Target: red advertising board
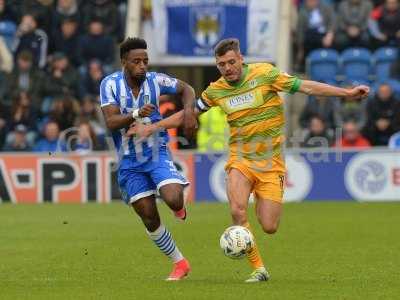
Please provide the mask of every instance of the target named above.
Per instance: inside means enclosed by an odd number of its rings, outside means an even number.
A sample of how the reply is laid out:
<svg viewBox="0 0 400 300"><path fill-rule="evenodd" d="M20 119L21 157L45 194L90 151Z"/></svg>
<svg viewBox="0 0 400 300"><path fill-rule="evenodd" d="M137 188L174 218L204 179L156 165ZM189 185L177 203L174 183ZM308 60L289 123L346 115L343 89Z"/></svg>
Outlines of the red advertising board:
<svg viewBox="0 0 400 300"><path fill-rule="evenodd" d="M27 203L53 202L58 203L106 202L119 199L119 192L116 180L115 159L108 153L103 153L92 155L48 155L26 154L8 154L2 153L0 160L0 202ZM177 166L192 184L185 194L188 201L192 201L194 192L193 158L191 154L181 153L175 153L174 159Z"/></svg>

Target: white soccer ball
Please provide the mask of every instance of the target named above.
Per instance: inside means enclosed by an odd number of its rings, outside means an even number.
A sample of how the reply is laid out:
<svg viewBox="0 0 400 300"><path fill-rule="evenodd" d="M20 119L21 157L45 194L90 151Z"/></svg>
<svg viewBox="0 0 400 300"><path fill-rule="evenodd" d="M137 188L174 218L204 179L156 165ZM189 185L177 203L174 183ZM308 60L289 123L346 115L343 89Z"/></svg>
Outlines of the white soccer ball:
<svg viewBox="0 0 400 300"><path fill-rule="evenodd" d="M246 227L240 226L235 225L230 227L225 230L220 239L220 246L226 256L233 259L240 259L245 257L247 253L254 245L254 239L252 234Z"/></svg>

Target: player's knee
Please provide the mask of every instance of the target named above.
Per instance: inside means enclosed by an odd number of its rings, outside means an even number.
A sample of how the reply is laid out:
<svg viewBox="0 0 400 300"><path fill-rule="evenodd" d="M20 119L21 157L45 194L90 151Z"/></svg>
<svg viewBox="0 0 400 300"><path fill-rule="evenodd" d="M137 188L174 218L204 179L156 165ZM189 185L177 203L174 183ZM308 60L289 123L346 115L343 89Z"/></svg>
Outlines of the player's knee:
<svg viewBox="0 0 400 300"><path fill-rule="evenodd" d="M183 189L179 188L175 188L167 190L163 190L162 195L163 200L174 210L178 210L182 208L184 204Z"/></svg>
<svg viewBox="0 0 400 300"><path fill-rule="evenodd" d="M266 223L262 223L262 227L264 232L268 234L273 234L277 232L279 226L278 222L264 222Z"/></svg>
<svg viewBox="0 0 400 300"><path fill-rule="evenodd" d="M182 209L183 205L184 205L183 194L182 192L172 192L174 193L170 193L166 198L165 196L164 201L168 203L171 208L177 210Z"/></svg>

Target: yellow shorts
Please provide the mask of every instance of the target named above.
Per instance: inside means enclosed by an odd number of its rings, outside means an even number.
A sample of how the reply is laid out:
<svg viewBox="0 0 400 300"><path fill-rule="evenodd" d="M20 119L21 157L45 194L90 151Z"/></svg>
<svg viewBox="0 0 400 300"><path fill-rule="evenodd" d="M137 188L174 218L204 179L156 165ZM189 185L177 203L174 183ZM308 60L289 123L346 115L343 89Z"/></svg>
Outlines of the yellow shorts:
<svg viewBox="0 0 400 300"><path fill-rule="evenodd" d="M271 200L282 204L283 199L284 185L285 173L280 171L268 170L270 171L265 171L255 168L250 167L249 165L244 162L238 161L228 161L228 162L225 168L228 173L230 169L235 169L239 170L242 174L246 176L253 185L253 189L252 191L254 195L257 200Z"/></svg>

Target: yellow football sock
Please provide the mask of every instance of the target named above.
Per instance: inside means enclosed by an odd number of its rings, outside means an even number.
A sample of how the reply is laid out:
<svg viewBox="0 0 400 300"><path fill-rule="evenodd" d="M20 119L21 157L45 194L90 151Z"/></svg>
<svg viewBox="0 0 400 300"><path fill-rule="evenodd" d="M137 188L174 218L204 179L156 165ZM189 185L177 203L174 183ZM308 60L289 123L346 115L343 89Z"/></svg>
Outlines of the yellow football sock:
<svg viewBox="0 0 400 300"><path fill-rule="evenodd" d="M254 269L257 269L265 266L263 262L257 246L254 240L254 245L252 249L247 253L247 257L251 265ZM250 225L249 223L245 223L243 226L247 228L247 229L251 231Z"/></svg>

